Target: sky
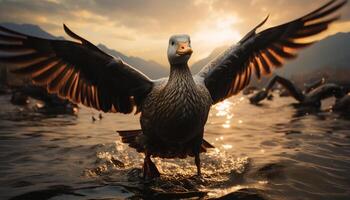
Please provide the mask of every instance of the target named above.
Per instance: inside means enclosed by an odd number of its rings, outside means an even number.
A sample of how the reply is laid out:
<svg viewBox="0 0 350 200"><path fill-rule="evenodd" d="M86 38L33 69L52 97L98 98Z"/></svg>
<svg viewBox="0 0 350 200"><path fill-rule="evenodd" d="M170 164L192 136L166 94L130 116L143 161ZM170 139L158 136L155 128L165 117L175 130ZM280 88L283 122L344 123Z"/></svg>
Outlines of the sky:
<svg viewBox="0 0 350 200"><path fill-rule="evenodd" d="M66 37L62 27L63 22L75 32L95 44L101 43L129 56L136 56L148 60L152 60L168 66L166 52L169 37L174 34L183 33L189 34L194 52L191 59L192 63L197 60L205 57L217 47L234 44L257 24L269 14L270 18L262 29L281 24L300 17L317 8L329 0L247 0L243 1L233 0L125 0L0 0L0 22L27 23L38 25L45 30L53 35ZM338 32L350 32L350 2L339 12L343 17L330 27L329 31L317 38L319 39Z"/></svg>

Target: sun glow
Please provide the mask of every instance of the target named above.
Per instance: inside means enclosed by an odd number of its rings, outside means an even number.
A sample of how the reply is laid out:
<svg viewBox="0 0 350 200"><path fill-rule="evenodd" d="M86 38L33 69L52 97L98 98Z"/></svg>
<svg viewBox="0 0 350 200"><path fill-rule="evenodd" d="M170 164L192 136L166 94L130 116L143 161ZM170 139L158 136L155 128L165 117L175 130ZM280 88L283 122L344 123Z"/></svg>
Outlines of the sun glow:
<svg viewBox="0 0 350 200"><path fill-rule="evenodd" d="M234 25L240 21L237 17L230 15L226 15L222 16L216 12L206 20L200 23L196 32L192 35L193 40L193 44L197 47L199 51L196 58L202 58L208 56L213 49L226 45L231 45L238 41L241 37L239 31L234 29Z"/></svg>

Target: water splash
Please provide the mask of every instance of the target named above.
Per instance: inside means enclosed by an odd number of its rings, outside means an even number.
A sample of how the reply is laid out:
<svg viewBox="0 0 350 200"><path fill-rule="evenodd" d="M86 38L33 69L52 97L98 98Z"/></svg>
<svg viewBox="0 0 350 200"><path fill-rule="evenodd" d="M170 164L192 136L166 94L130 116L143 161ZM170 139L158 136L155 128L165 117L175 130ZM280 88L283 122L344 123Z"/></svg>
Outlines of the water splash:
<svg viewBox="0 0 350 200"><path fill-rule="evenodd" d="M226 188L231 188L229 191L240 189L242 187L237 187L237 183L241 181L241 178L248 168L251 160L247 157L235 157L226 151L226 146L214 149L205 154L201 154L202 166L202 178L196 177L196 168L193 157L189 157L185 159L163 159L157 158L153 159L162 175L148 187L166 192L190 192L210 189L210 195L219 194L215 190L225 185ZM101 178L113 182L127 182L128 186L142 183L141 174L141 168L143 161L143 155L137 153L126 145L118 141L100 146L96 149L96 167L84 171L83 176L93 178Z"/></svg>

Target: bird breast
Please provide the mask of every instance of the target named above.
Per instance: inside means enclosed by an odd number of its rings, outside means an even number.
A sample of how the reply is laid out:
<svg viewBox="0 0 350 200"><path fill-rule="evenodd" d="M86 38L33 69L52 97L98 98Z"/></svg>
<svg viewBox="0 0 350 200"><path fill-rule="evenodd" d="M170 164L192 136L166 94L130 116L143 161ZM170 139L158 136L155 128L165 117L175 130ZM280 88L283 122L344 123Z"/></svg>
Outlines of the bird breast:
<svg viewBox="0 0 350 200"><path fill-rule="evenodd" d="M179 141L179 142L193 138L197 134L201 133L206 122L211 103L210 94L203 88L195 84L192 79L192 83L188 81L179 80L166 84L154 89L146 100L143 106L141 118L141 125L145 134L162 137L162 138L174 141Z"/></svg>

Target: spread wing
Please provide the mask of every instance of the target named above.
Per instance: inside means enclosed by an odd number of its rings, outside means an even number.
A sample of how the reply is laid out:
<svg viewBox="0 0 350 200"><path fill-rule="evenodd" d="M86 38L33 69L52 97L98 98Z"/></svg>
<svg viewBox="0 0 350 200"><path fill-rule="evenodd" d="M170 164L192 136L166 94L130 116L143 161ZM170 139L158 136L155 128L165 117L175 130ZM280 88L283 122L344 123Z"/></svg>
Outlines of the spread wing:
<svg viewBox="0 0 350 200"><path fill-rule="evenodd" d="M198 80L206 86L210 93L214 103L219 102L237 93L249 84L251 75L254 71L256 75L259 79L262 74L270 74L273 67L281 67L283 63L286 59L291 59L296 57L296 51L312 44L298 41L296 40L316 35L326 30L331 23L339 18L339 16L333 17L329 16L343 6L348 0L339 1L333 0L316 10L302 17L288 23L267 29L256 34L256 30L266 22L267 18L246 35L236 46L232 46L221 55L204 67L194 78Z"/></svg>
<svg viewBox="0 0 350 200"><path fill-rule="evenodd" d="M81 103L87 106L106 112L111 112L132 113L134 106L139 106L139 103L146 94L152 89L153 85L152 81L142 73L125 63L120 58L115 58L105 53L88 41L72 32L64 24L64 29L67 34L80 42L75 42L64 40L49 40L31 36L16 32L0 26L0 50L6 54L0 54L0 62L14 64L20 67L12 72L19 74L30 75L35 85L45 86L48 92L54 93L75 103Z"/></svg>

